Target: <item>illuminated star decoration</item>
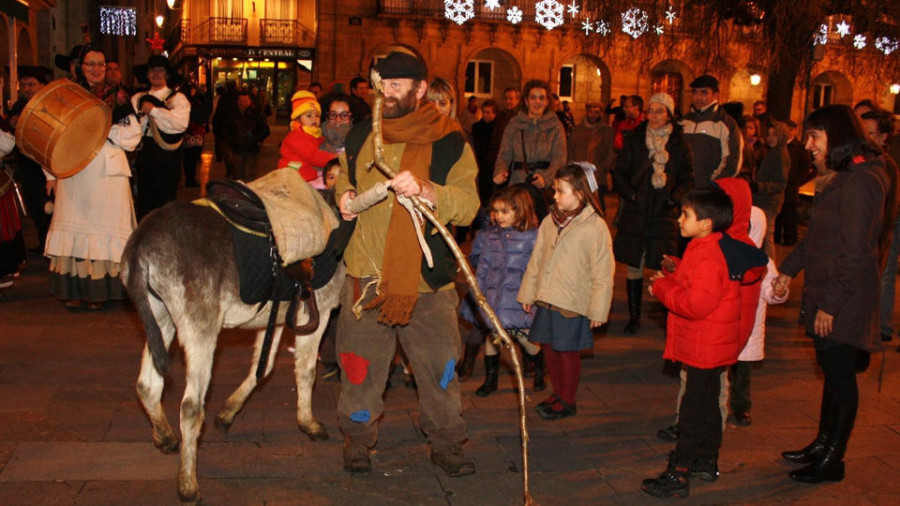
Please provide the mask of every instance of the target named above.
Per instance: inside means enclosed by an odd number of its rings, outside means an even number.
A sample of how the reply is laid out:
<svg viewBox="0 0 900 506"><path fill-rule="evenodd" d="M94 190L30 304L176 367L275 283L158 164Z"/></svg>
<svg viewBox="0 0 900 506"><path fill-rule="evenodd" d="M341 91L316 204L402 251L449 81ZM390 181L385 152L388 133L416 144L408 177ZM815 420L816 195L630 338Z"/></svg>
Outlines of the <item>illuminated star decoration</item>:
<svg viewBox="0 0 900 506"><path fill-rule="evenodd" d="M605 36L609 34L611 30L609 23L605 20L601 20L596 23L596 27L595 32L603 36Z"/></svg>
<svg viewBox="0 0 900 506"><path fill-rule="evenodd" d="M840 36L842 38L850 33L851 27L845 20L841 20L841 22L835 26L835 30Z"/></svg>
<svg viewBox="0 0 900 506"><path fill-rule="evenodd" d="M814 37L814 41L813 41L815 45L825 45L828 41L828 24L822 24L818 32Z"/></svg>
<svg viewBox="0 0 900 506"><path fill-rule="evenodd" d="M669 25L673 24L676 18L677 14L670 5L665 14L666 20Z"/></svg>
<svg viewBox="0 0 900 506"><path fill-rule="evenodd" d="M522 21L523 14L521 10L517 6L513 6L513 7L507 10L507 20L512 24L517 24Z"/></svg>
<svg viewBox="0 0 900 506"><path fill-rule="evenodd" d="M474 17L474 0L445 0L445 17L458 24L461 25Z"/></svg>
<svg viewBox="0 0 900 506"><path fill-rule="evenodd" d="M585 35L588 36L594 31L593 27L593 24L590 20L590 18L587 18L586 20L582 22L582 30L586 31L585 32Z"/></svg>
<svg viewBox="0 0 900 506"><path fill-rule="evenodd" d="M634 7L621 14L622 22L622 31L636 39L648 30L648 15L644 10Z"/></svg>
<svg viewBox="0 0 900 506"><path fill-rule="evenodd" d="M899 48L900 48L900 42L896 39L892 39L886 36L882 36L875 39L875 47L886 55L890 54Z"/></svg>
<svg viewBox="0 0 900 506"><path fill-rule="evenodd" d="M659 24L661 25L656 25L654 28L655 34L658 36L662 36L664 32L664 28L663 25Z"/></svg>
<svg viewBox="0 0 900 506"><path fill-rule="evenodd" d="M484 6L488 9L492 11L496 10L496 9L500 8L499 0L486 0Z"/></svg>
<svg viewBox="0 0 900 506"><path fill-rule="evenodd" d="M158 32L154 32L154 37L146 39L146 42L150 45L151 51L162 51L164 48L165 39L160 38Z"/></svg>
<svg viewBox="0 0 900 506"><path fill-rule="evenodd" d="M568 12L569 15L574 18L574 17L578 15L580 10L579 6L576 4L575 0L573 0L572 3L567 6Z"/></svg>
<svg viewBox="0 0 900 506"><path fill-rule="evenodd" d="M854 38L853 42L853 46L857 49L864 49L867 44L866 36L862 34L857 34Z"/></svg>
<svg viewBox="0 0 900 506"><path fill-rule="evenodd" d="M556 0L542 0L535 4L535 21L543 26L548 30L551 30L563 23L563 5Z"/></svg>

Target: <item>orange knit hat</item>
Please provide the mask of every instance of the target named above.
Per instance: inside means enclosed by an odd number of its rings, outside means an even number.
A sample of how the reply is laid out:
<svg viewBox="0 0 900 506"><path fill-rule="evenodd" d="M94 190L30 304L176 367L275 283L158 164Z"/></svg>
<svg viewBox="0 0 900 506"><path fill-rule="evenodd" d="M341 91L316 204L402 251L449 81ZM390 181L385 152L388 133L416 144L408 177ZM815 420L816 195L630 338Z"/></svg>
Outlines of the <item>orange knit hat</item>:
<svg viewBox="0 0 900 506"><path fill-rule="evenodd" d="M314 94L308 91L298 91L292 96L291 100L292 108L291 119L294 120L300 117L304 113L310 110L315 110L320 116L321 112L321 107Z"/></svg>

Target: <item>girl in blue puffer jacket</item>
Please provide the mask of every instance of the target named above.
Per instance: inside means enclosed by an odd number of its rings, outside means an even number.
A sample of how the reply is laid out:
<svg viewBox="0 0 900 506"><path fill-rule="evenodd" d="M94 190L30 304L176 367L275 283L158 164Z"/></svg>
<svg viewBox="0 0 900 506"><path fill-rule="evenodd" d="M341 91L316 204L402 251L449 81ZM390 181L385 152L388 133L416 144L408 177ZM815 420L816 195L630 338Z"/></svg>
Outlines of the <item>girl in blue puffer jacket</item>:
<svg viewBox="0 0 900 506"><path fill-rule="evenodd" d="M477 269L476 278L479 286L507 333L518 340L525 352L526 358L534 367L533 391L539 392L546 388L544 377L544 364L539 345L530 342L527 338L533 315L523 310L522 305L516 302L516 297L536 239L538 223L532 199L528 191L519 186L510 186L497 192L490 201L491 225L477 233L473 243L470 261ZM498 380L499 352L490 336L485 343L485 383L475 391L478 396L485 397L497 390ZM466 320L490 330L493 326L480 308L476 317L471 308L475 304L463 304L462 317Z"/></svg>

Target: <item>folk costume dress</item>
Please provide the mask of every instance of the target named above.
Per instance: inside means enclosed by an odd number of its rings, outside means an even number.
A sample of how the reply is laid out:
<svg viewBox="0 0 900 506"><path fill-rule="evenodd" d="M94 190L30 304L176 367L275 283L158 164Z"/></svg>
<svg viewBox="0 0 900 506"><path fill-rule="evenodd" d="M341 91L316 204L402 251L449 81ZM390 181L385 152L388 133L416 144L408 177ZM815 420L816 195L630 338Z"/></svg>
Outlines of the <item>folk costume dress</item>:
<svg viewBox="0 0 900 506"><path fill-rule="evenodd" d="M45 255L50 258L50 292L61 300L83 300L89 302L100 302L123 298L122 284L118 276L123 249L136 224L129 179L131 172L125 152L134 150L141 138L141 125L134 113L128 114L116 106L114 117L124 116L113 125L103 147L84 169L72 176L57 180L55 209L45 247ZM89 91L105 101L114 102L119 92L102 82ZM47 173L48 179L56 179L52 174Z"/></svg>

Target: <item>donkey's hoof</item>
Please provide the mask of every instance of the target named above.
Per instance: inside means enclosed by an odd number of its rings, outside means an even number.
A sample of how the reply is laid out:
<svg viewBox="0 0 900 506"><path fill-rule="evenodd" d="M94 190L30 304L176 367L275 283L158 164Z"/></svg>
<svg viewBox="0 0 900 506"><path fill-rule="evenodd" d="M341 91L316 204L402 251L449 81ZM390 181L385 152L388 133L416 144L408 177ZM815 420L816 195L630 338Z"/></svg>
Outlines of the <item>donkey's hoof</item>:
<svg viewBox="0 0 900 506"><path fill-rule="evenodd" d="M167 439L160 442L155 442L155 446L164 454L178 454L180 445L178 439Z"/></svg>
<svg viewBox="0 0 900 506"><path fill-rule="evenodd" d="M310 427L299 426L301 431L307 435L311 441L321 441L328 440L329 436L324 426L320 424L316 424L316 426Z"/></svg>
<svg viewBox="0 0 900 506"><path fill-rule="evenodd" d="M234 419L228 419L220 414L216 416L214 424L216 428L227 432L232 424Z"/></svg>

